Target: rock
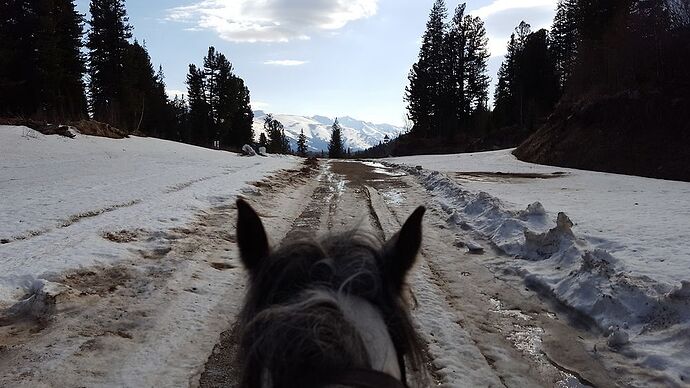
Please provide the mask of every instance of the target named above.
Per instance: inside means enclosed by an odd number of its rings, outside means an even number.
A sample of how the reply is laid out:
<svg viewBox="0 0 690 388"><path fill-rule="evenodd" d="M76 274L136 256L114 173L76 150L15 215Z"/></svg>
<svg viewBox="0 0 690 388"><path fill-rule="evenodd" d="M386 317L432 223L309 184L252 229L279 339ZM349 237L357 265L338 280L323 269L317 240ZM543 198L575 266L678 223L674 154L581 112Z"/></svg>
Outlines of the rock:
<svg viewBox="0 0 690 388"><path fill-rule="evenodd" d="M465 242L465 244L471 254L472 253L478 254L484 252L484 248L478 243L472 240L469 240Z"/></svg>
<svg viewBox="0 0 690 388"><path fill-rule="evenodd" d="M629 335L624 331L619 328L621 327L613 327L613 326L609 328L610 333L607 338L607 344L610 348L615 349L619 349L625 345L629 343Z"/></svg>
<svg viewBox="0 0 690 388"><path fill-rule="evenodd" d="M250 145L246 144L242 147L242 149L243 155L248 156L255 156L257 155L256 152Z"/></svg>

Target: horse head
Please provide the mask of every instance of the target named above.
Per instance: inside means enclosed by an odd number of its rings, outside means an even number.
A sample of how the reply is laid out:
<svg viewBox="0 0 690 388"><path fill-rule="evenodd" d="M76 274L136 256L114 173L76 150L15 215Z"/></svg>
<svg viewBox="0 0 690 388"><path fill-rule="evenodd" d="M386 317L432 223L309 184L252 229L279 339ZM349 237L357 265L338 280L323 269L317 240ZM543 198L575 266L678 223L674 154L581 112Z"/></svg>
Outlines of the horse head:
<svg viewBox="0 0 690 388"><path fill-rule="evenodd" d="M422 241L422 218L426 209L420 207L409 217L400 230L385 243L374 234L358 229L319 238L309 236L285 241L275 249L271 248L261 219L248 203L238 199L237 239L242 262L249 273L248 289L236 330L239 345L238 362L243 375L242 387L315 387L338 386L363 387L406 387L410 370L422 370L422 355L420 342L411 322L402 294L407 274L413 266Z"/></svg>

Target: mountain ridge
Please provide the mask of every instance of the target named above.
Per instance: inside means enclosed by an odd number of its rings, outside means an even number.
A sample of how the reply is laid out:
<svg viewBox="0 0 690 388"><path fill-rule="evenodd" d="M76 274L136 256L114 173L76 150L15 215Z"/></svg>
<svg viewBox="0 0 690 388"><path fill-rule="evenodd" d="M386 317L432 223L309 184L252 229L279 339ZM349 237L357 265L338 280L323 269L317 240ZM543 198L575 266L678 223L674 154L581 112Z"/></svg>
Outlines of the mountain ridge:
<svg viewBox="0 0 690 388"><path fill-rule="evenodd" d="M332 129L332 125L335 119L323 115L306 116L286 114L273 114L274 118L282 123L293 150L295 151L297 140L302 130L307 138L307 146L310 152L320 152L327 151ZM353 118L349 116L338 117L342 130L345 146L353 151L360 151L378 145L385 137L394 138L405 131L404 128L389 124L377 124ZM269 114L262 110L254 110L254 117L253 127L257 141L261 133L265 133L263 126L265 117Z"/></svg>

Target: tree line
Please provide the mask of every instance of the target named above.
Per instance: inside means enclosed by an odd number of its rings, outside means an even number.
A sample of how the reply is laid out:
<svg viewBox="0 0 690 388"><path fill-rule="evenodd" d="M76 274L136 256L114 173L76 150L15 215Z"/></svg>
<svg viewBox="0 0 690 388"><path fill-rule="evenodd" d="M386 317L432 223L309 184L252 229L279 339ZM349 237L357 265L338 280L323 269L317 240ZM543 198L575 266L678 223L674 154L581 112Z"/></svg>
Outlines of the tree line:
<svg viewBox="0 0 690 388"><path fill-rule="evenodd" d="M410 135L419 138L459 138L466 141L469 137L489 139L481 145L485 148L518 144L545 123L560 102L569 101L593 94L609 94L629 90L654 90L678 95L682 89L687 92L690 79L690 56L678 54L690 52L690 2L682 0L559 0L552 28L535 31L524 21L519 23L510 38L504 60L497 75L497 84L493 98L493 110L488 105L489 77L487 73L488 41L482 20L465 14L465 4L460 4L451 19L447 20L447 11L444 0L435 0L423 37L418 60L410 72L405 98L408 104L408 117L414 123Z"/></svg>
<svg viewBox="0 0 690 388"><path fill-rule="evenodd" d="M73 0L0 0L0 13L6 21L0 25L0 116L19 117L62 123L91 118L111 125L125 131L206 146L238 147L253 140L252 124L253 118L248 89L241 78L234 74L232 65L226 57L211 47L200 68L190 64L187 80L188 101L179 95L170 100L165 92L164 74L161 67L154 67L145 44L133 38L124 0L91 0L89 7L90 19L79 13Z"/></svg>
<svg viewBox="0 0 690 388"><path fill-rule="evenodd" d="M426 137L450 137L460 132L469 130L475 121L488 110L488 91L490 80L487 74L488 40L483 22L480 18L465 14L466 4L459 4L452 18L446 22L447 12L444 0L435 0L423 37L418 61L414 64L409 76L409 85L406 89L405 99L408 103L409 118L414 124L413 133Z"/></svg>

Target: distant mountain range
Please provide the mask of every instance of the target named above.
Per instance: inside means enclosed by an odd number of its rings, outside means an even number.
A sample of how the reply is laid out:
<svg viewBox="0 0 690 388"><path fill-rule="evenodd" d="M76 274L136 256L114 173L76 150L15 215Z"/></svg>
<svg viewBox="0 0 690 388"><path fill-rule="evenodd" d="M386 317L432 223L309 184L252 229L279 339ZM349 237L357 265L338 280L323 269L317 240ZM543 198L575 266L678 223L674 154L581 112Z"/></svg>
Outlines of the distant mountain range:
<svg viewBox="0 0 690 388"><path fill-rule="evenodd" d="M285 134L289 138L292 148L296 150L296 143L301 130L303 130L306 137L308 147L311 152L327 151L331 135L334 118L322 116L314 116L310 117L293 115L273 114L273 117L282 123L285 129ZM391 139L396 137L405 130L401 127L387 124L375 124L346 116L337 118L342 128L342 133L345 143L345 147L355 151L363 150L379 144L387 134ZM264 131L264 121L267 113L258 109L254 114L254 121L253 126L256 138Z"/></svg>

